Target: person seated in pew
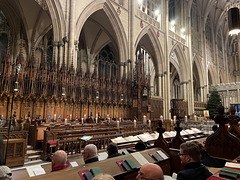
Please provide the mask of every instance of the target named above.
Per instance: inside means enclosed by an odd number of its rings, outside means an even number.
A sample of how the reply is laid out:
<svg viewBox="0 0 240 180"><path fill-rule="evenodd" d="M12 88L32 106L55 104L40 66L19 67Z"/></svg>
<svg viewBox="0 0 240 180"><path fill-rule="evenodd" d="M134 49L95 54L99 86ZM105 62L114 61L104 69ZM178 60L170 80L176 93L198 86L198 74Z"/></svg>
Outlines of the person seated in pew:
<svg viewBox="0 0 240 180"><path fill-rule="evenodd" d="M146 146L144 142L140 141L135 145L135 150L137 151L141 151L146 149Z"/></svg>
<svg viewBox="0 0 240 180"><path fill-rule="evenodd" d="M206 151L204 147L200 142L196 141L192 141L193 143L197 143L195 144L200 148L201 156L201 162L206 166L212 167L221 168L225 166L226 160L218 159L210 156Z"/></svg>
<svg viewBox="0 0 240 180"><path fill-rule="evenodd" d="M112 176L108 174L99 174L92 179L93 180L114 180L113 176Z"/></svg>
<svg viewBox="0 0 240 180"><path fill-rule="evenodd" d="M136 178L137 180L141 180L145 179L150 180L164 180L164 177L163 172L161 168L161 167L156 164L150 163L143 165L140 169Z"/></svg>
<svg viewBox="0 0 240 180"><path fill-rule="evenodd" d="M70 166L69 162L67 160L67 156L66 152L62 150L59 150L57 151L53 154L51 160L52 158L52 172L55 171L56 171L66 168Z"/></svg>
<svg viewBox="0 0 240 180"><path fill-rule="evenodd" d="M8 180L12 179L12 175L11 170L8 166L2 165L4 166L0 166L0 180Z"/></svg>
<svg viewBox="0 0 240 180"><path fill-rule="evenodd" d="M89 144L85 146L83 153L83 157L85 164L94 162L99 161L97 151L97 147L93 144Z"/></svg>
<svg viewBox="0 0 240 180"><path fill-rule="evenodd" d="M118 156L120 156L123 155L118 152L118 148L117 144L116 144L112 142L112 143L109 144L107 148L108 158L117 157Z"/></svg>
<svg viewBox="0 0 240 180"><path fill-rule="evenodd" d="M199 146L194 142L185 142L187 143L182 143L180 146L180 151L179 156L182 164L185 165L184 170L180 171L177 175L177 180L205 180L213 174L200 162L201 158L201 154Z"/></svg>

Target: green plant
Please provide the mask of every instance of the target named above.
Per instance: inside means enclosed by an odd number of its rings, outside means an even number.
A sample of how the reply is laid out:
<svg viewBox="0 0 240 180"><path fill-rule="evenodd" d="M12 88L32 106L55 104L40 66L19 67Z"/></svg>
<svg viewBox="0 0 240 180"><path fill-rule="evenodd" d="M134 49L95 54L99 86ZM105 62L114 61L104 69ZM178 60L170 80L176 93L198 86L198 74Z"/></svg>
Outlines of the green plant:
<svg viewBox="0 0 240 180"><path fill-rule="evenodd" d="M216 114L217 116L218 112L218 106L221 105L221 98L217 90L215 88L214 90L210 92L210 96L208 101L207 104L207 110L209 110L209 114L211 119L213 119Z"/></svg>

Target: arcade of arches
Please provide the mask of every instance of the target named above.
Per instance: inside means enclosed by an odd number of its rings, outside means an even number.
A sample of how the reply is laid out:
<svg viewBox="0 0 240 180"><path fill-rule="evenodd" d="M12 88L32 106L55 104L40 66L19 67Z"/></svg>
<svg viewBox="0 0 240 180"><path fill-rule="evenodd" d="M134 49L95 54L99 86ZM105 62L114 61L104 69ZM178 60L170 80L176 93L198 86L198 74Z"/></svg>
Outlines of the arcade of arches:
<svg viewBox="0 0 240 180"><path fill-rule="evenodd" d="M226 83L232 83L231 87L237 92L232 100L238 101L239 93L238 83L240 76L239 69L239 36L228 36L228 30L225 13L228 7L237 5L236 1L192 0L146 0L141 2L136 0L7 0L0 0L0 113L5 119L10 117L12 101L17 119L24 118L28 112L35 117L40 115L43 119L52 119L79 118L94 116L117 118L136 118L140 121L145 114L149 119L159 119L161 114L166 119L170 119L172 115L201 115L206 104L210 86L227 87ZM181 109L175 112L172 105L175 102L180 102ZM230 99L225 94L224 98L228 98L224 105L228 107ZM219 13L216 9L223 9ZM16 85L18 91L14 91Z"/></svg>

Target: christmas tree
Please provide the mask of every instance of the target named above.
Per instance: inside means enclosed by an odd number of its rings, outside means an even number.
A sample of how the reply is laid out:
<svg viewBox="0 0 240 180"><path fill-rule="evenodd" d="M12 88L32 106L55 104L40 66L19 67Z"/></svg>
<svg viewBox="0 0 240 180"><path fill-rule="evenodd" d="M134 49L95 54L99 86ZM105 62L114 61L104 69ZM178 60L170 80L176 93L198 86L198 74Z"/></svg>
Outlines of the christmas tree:
<svg viewBox="0 0 240 180"><path fill-rule="evenodd" d="M221 98L217 90L216 89L212 89L214 90L210 92L210 96L207 104L207 110L209 110L210 118L213 119L216 114L217 116L218 112L218 106L221 105Z"/></svg>

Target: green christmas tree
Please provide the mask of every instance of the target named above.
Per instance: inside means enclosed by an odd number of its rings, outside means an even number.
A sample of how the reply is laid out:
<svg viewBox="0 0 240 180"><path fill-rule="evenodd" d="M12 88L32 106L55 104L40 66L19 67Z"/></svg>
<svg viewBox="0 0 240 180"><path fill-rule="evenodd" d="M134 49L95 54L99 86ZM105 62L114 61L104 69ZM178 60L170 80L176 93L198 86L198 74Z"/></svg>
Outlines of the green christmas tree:
<svg viewBox="0 0 240 180"><path fill-rule="evenodd" d="M213 119L216 114L217 116L218 112L218 106L221 105L221 98L217 90L215 88L214 90L210 92L210 96L207 104L207 110L209 110L210 118Z"/></svg>

